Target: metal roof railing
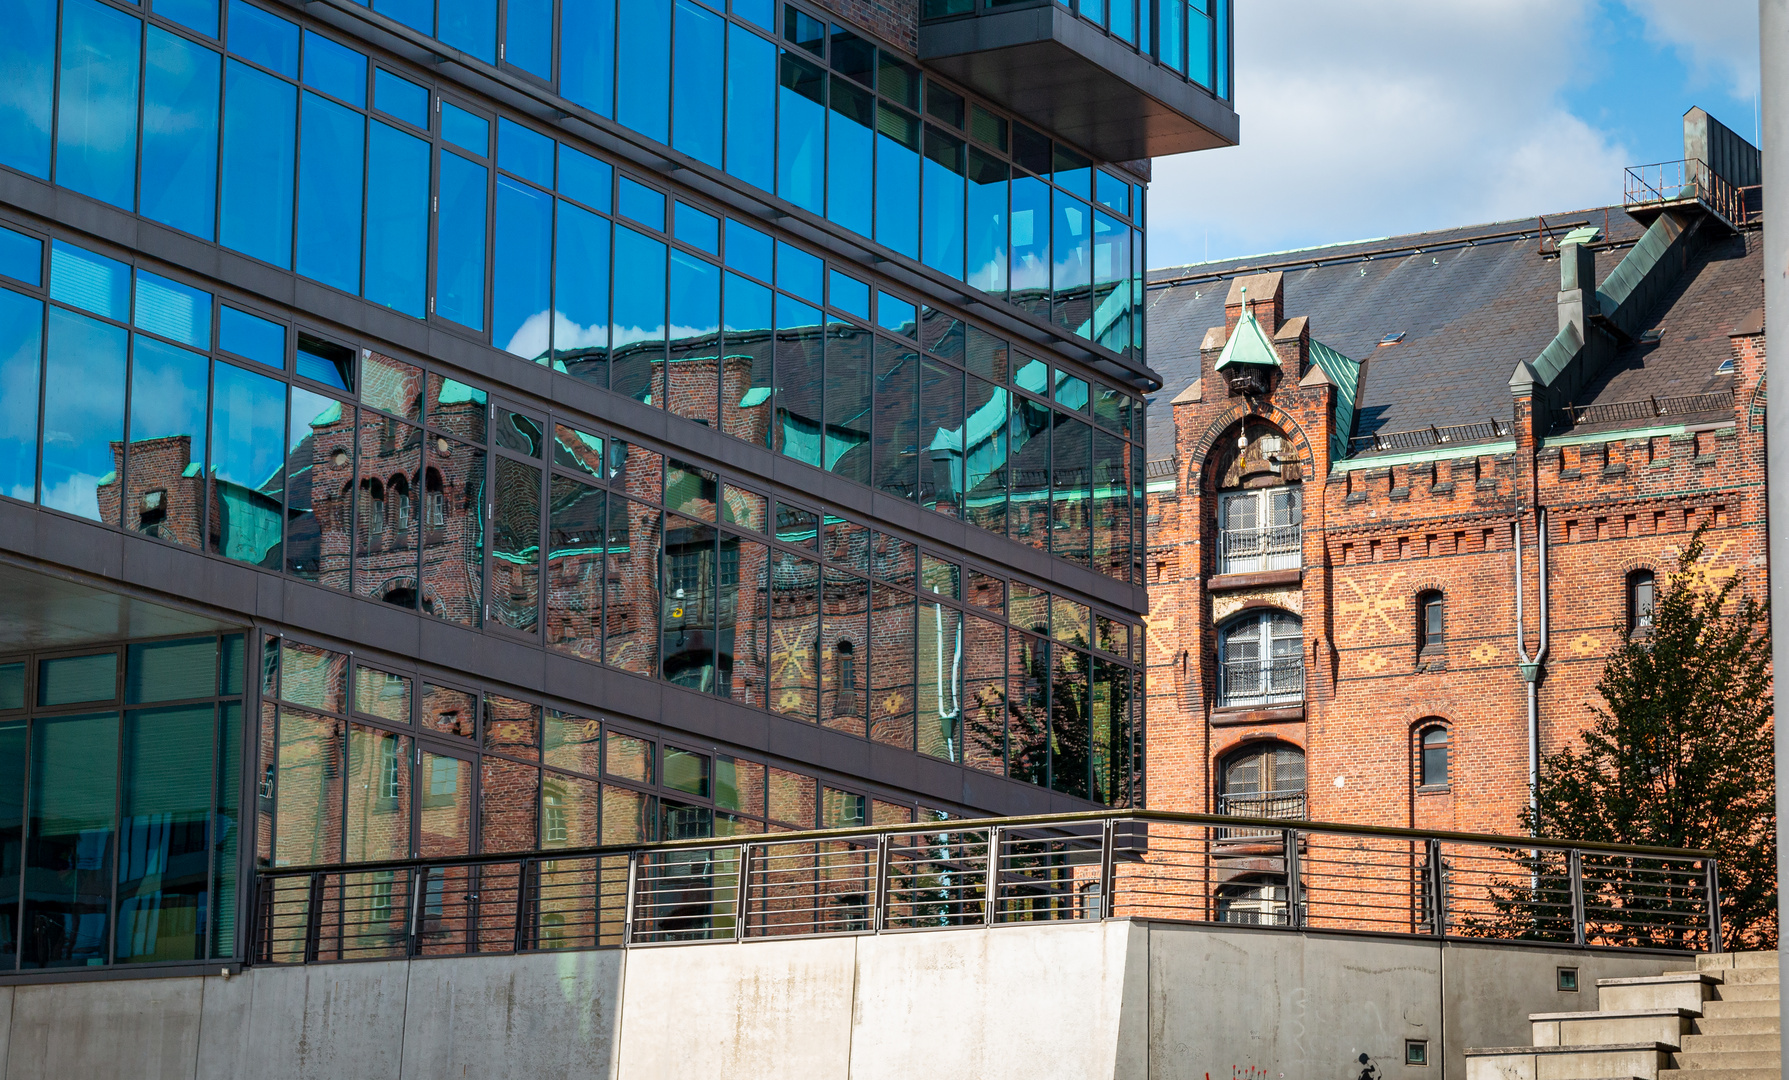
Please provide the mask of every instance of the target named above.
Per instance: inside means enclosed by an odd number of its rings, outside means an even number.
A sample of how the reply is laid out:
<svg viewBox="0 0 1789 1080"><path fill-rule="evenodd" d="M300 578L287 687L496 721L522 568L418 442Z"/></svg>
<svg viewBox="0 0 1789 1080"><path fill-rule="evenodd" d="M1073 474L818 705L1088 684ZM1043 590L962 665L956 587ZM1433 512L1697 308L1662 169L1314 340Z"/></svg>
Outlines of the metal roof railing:
<svg viewBox="0 0 1789 1080"><path fill-rule="evenodd" d="M1672 203L1701 202L1734 228L1745 228L1756 212L1750 188L1736 187L1700 159L1682 159L1630 167L1625 170L1624 187L1624 206L1629 208Z"/></svg>
<svg viewBox="0 0 1789 1080"><path fill-rule="evenodd" d="M1378 432L1350 439L1350 457L1359 453L1418 449L1454 443L1475 443L1509 436L1513 429L1510 421L1488 419L1481 422L1444 426L1435 426L1392 432Z"/></svg>
<svg viewBox="0 0 1789 1080"><path fill-rule="evenodd" d="M1734 395L1730 389L1710 393L1665 397L1651 397L1629 401L1600 403L1584 406L1567 405L1560 414L1566 428L1595 424L1646 421L1662 417L1688 416L1706 413L1730 413L1734 406Z"/></svg>
<svg viewBox="0 0 1789 1080"><path fill-rule="evenodd" d="M720 942L1130 918L1196 923L1237 922L1394 936L1689 952L1721 950L1719 874L1713 853L1237 816L1115 811L677 841L665 844L260 870L256 877L252 962L282 964ZM1291 898L1274 919L1249 918L1232 898L1251 889Z"/></svg>

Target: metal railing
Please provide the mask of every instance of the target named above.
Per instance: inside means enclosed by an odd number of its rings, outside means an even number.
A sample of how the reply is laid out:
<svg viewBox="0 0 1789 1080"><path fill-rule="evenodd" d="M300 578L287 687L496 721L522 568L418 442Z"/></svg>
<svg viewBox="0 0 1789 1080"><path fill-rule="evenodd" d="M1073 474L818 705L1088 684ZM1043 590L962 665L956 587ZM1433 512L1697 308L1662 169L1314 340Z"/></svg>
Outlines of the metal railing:
<svg viewBox="0 0 1789 1080"><path fill-rule="evenodd" d="M1633 207L1651 204L1699 201L1736 228L1748 225L1753 212L1748 189L1737 187L1719 175L1705 162L1699 159L1684 159L1630 167L1625 170L1624 189L1624 206Z"/></svg>
<svg viewBox="0 0 1789 1080"><path fill-rule="evenodd" d="M1223 574L1295 569L1302 565L1302 525L1264 525L1256 528L1220 530L1218 538L1217 573Z"/></svg>
<svg viewBox="0 0 1789 1080"><path fill-rule="evenodd" d="M1594 424L1645 421L1667 416L1685 416L1703 413L1731 412L1734 406L1734 396L1731 389L1709 393L1669 397L1651 397L1630 401L1601 403L1584 406L1567 405L1562 412L1562 419L1566 428Z"/></svg>
<svg viewBox="0 0 1789 1080"><path fill-rule="evenodd" d="M1719 874L1711 853L1226 816L1137 811L962 821L864 830L836 830L547 853L266 870L257 874L252 956L257 963L295 964L425 956L489 954L1001 926L1017 923L1136 918L1198 923L1239 920L1237 897L1255 893L1289 898L1271 925L1382 934L1690 951L1720 951Z"/></svg>
<svg viewBox="0 0 1789 1080"><path fill-rule="evenodd" d="M1220 815L1279 821L1297 821L1305 818L1307 811L1307 796L1305 790L1244 793L1220 793L1217 798L1217 810ZM1225 838L1238 838L1256 836L1278 836L1281 829L1252 826L1243 826L1225 831Z"/></svg>
<svg viewBox="0 0 1789 1080"><path fill-rule="evenodd" d="M1223 707L1278 704L1302 701L1305 687L1305 669L1301 655L1267 660L1233 660L1220 663L1217 705Z"/></svg>
<svg viewBox="0 0 1789 1080"><path fill-rule="evenodd" d="M1488 419L1481 422L1444 426L1435 426L1392 432L1381 432L1355 437L1350 440L1350 455L1372 452L1419 449L1453 443L1473 443L1508 437L1513 431L1510 421Z"/></svg>

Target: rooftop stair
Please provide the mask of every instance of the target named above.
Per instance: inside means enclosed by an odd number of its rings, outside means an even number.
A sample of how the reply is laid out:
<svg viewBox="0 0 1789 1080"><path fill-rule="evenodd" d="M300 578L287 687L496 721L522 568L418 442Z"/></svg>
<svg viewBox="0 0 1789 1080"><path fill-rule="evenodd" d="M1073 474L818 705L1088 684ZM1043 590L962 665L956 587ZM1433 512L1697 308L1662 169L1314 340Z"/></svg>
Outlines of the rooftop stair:
<svg viewBox="0 0 1789 1080"><path fill-rule="evenodd" d="M1783 1080L1778 956L1775 951L1698 955L1694 966L1669 969L1656 976L1597 980L1597 1011L1531 1014L1532 1046L1467 1049L1467 1080Z"/></svg>

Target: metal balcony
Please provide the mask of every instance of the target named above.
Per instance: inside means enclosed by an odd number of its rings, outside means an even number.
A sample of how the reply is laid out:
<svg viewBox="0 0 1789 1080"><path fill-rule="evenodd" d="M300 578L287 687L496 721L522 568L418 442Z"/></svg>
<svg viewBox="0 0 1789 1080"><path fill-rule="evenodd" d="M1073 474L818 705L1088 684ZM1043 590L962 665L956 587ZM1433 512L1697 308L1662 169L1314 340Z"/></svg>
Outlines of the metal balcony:
<svg viewBox="0 0 1789 1080"><path fill-rule="evenodd" d="M927 0L919 22L919 55L926 64L989 97L1019 116L1109 161L1128 161L1238 144L1239 120L1226 98L1231 56L1226 17L1212 24L1223 29L1209 45L1209 89L1161 60L1161 6L1178 0L1145 0L1126 11L1141 21L1138 26L1114 27L1113 4L1084 4L1081 15L1060 0ZM1227 6L1231 0L1213 0L1213 9ZM1188 52L1200 48L1188 35Z"/></svg>
<svg viewBox="0 0 1789 1080"><path fill-rule="evenodd" d="M1301 702L1304 694L1304 664L1302 655L1268 660L1246 660L1226 661L1220 665L1218 707L1263 706Z"/></svg>
<svg viewBox="0 0 1789 1080"><path fill-rule="evenodd" d="M1221 574L1248 573L1299 568L1302 564L1302 526L1294 524L1246 529L1228 529L1220 531L1216 573Z"/></svg>

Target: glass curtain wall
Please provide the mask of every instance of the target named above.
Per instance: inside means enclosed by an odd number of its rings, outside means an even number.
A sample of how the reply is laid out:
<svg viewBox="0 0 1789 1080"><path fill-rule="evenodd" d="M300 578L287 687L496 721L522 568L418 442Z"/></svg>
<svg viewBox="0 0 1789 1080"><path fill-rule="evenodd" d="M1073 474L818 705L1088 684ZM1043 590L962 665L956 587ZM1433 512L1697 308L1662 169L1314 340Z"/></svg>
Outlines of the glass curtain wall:
<svg viewBox="0 0 1789 1080"><path fill-rule="evenodd" d="M241 634L139 642L110 649L0 657L0 882L0 971L197 961L238 958L239 858L245 656Z"/></svg>
<svg viewBox="0 0 1789 1080"><path fill-rule="evenodd" d="M547 360L550 329L562 321L564 352L633 345L633 338L600 341L610 254L630 266L663 243L647 233L608 233L608 166L570 146L552 140L417 76L243 0L231 0L218 19L164 4L149 15L102 0L21 0L0 12L16 103L0 105L0 162L412 317L443 319L515 353ZM853 33L791 9L779 40L690 0L565 6L561 17L583 36L559 49L559 87L568 99L803 208L1118 353L1141 358L1141 341L1128 327L1140 320L1143 186L940 84ZM505 66L551 80L551 5L514 0L506 24L524 46ZM495 4L475 19L430 13L428 0L391 0L389 16L466 49L464 34L496 33ZM443 8L478 7L478 0L439 0Z"/></svg>

